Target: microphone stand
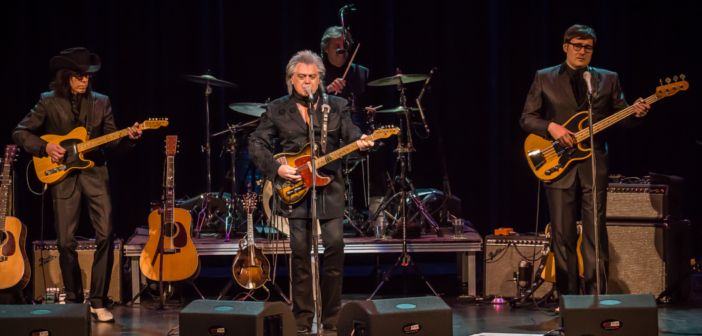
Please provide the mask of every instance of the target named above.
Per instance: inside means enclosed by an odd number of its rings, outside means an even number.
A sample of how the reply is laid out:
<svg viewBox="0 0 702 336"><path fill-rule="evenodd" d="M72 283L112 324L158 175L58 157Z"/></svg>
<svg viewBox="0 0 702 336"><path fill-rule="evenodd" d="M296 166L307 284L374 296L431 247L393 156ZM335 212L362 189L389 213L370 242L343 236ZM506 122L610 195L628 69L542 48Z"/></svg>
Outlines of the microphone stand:
<svg viewBox="0 0 702 336"><path fill-rule="evenodd" d="M314 130L314 123L313 96L308 95L309 100L307 113L308 115L309 125L308 129L311 149L310 150L310 159L312 176L311 197L311 208L312 214L311 223L313 239L312 238L313 248L314 263L313 278L313 288L315 295L315 304L317 327L317 335L322 335L322 331L321 316L322 312L321 307L321 295L319 281L319 260L318 237L319 233L317 230L317 201L316 178L316 153L317 145L315 141Z"/></svg>
<svg viewBox="0 0 702 336"><path fill-rule="evenodd" d="M593 92L588 89L588 119L590 140L592 173L592 193L593 215L593 221L595 233L595 243L596 265L596 285L595 302L597 302L600 291L600 256L599 249L600 247L599 238L600 233L598 228L599 224L598 217L597 189L596 182L596 159L594 141L593 123L592 104Z"/></svg>

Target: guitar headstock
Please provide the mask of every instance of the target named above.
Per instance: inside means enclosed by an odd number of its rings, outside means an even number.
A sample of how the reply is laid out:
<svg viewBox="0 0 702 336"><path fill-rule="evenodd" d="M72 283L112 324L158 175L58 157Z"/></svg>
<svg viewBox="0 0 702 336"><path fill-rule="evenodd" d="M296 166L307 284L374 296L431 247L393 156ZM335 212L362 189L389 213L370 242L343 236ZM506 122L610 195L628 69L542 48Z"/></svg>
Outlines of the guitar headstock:
<svg viewBox="0 0 702 336"><path fill-rule="evenodd" d="M678 76L673 76L673 84L670 78L666 78L666 85L664 85L662 80L660 80L661 86L657 87L655 95L660 99L671 96L681 91L688 90L689 84L685 79L685 75L681 73L680 77L680 81L678 81Z"/></svg>
<svg viewBox="0 0 702 336"><path fill-rule="evenodd" d="M396 127L384 126L380 128L375 130L372 135L373 139L375 140L379 139L388 138L393 135L400 133L400 129Z"/></svg>
<svg viewBox="0 0 702 336"><path fill-rule="evenodd" d="M138 125L139 130L152 129L157 129L161 127L165 127L169 125L169 123L168 118L158 119L154 119L152 118Z"/></svg>
<svg viewBox="0 0 702 336"><path fill-rule="evenodd" d="M10 162L14 160L14 159L18 154L20 150L17 146L16 144L8 144L6 147L4 155L4 162Z"/></svg>
<svg viewBox="0 0 702 336"><path fill-rule="evenodd" d="M165 152L167 156L174 156L177 152L178 144L178 140L176 135L171 135L167 136L165 141L166 143L165 148Z"/></svg>
<svg viewBox="0 0 702 336"><path fill-rule="evenodd" d="M253 214L256 208L256 205L258 196L255 192L251 191L249 191L243 196L244 200L244 208L247 214Z"/></svg>

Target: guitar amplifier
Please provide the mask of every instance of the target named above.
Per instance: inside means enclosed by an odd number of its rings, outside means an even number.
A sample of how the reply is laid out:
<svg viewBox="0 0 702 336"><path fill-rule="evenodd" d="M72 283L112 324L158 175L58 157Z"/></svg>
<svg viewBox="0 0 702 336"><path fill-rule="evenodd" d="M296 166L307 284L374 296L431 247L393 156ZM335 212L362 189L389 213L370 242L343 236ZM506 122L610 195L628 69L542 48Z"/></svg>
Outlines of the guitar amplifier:
<svg viewBox="0 0 702 336"><path fill-rule="evenodd" d="M610 183L607 189L607 219L615 221L658 221L682 219L682 208L683 204L681 188L666 184L632 183Z"/></svg>
<svg viewBox="0 0 702 336"><path fill-rule="evenodd" d="M652 294L661 302L666 303L686 300L691 292L690 270L690 225L688 220L649 223L641 222L607 222L607 228L609 243L609 272L607 276L607 294Z"/></svg>
<svg viewBox="0 0 702 336"><path fill-rule="evenodd" d="M517 285L517 274L520 261L526 260L532 263L534 272L532 275L530 284L533 283L534 276L540 264L543 248L547 241L546 236L501 236L489 235L485 237L484 266L484 280L483 278L484 295L494 295L505 298L511 298L519 296ZM535 296L537 300L547 294L553 286L553 283L545 282L535 291Z"/></svg>
<svg viewBox="0 0 702 336"><path fill-rule="evenodd" d="M34 248L33 267L34 299L41 297L45 292L45 288L58 288L63 293L63 281L59 264L59 252L57 246L56 241L44 241L43 245L41 241L34 241ZM117 303L122 303L122 270L121 270L123 250L123 243L121 239L115 239L114 258L108 295L110 299ZM91 281L92 267L96 246L94 241L88 240L78 240L78 245L77 249L78 259L80 265L84 290L89 290ZM44 264L42 268L42 261Z"/></svg>

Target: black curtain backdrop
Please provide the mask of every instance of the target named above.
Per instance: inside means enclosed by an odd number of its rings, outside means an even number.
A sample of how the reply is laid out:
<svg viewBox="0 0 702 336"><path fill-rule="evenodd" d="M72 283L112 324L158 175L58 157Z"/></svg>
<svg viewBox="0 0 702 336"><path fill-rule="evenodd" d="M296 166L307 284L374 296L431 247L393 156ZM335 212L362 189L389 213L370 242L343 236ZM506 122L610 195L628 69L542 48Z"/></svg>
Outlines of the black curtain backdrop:
<svg viewBox="0 0 702 336"><path fill-rule="evenodd" d="M417 188L443 187L437 135L443 135L452 190L462 201L463 216L485 234L499 227L512 227L521 232L533 231L536 214L537 179L529 172L522 148L526 136L517 123L536 70L564 62L561 37L571 24L586 24L596 29L598 40L591 65L618 72L628 102L652 95L659 79L685 73L690 83L690 90L655 104L640 128L613 131L609 147L612 154L610 172L633 176L645 176L649 171L682 176L686 179L685 216L693 221L695 238L699 238L702 147L694 142L702 139L700 108L694 98L702 88L702 67L699 61L702 1L615 1L360 1L355 1L357 12L350 19L355 40L362 43L355 62L369 67L371 80L393 75L397 67L404 73L428 73L432 67L440 68L424 101L433 135L425 141L416 137L412 176ZM234 91L215 88L210 98L212 132L223 130L226 124L253 120L226 108L232 102L261 102L285 95L284 67L294 52L307 48L319 53L321 35L328 26L339 24L338 11L345 1L155 1L19 1L2 11L3 119L0 129L0 146L11 142L11 130L35 104L50 82L49 59L63 49L83 45L101 57L102 67L94 81L94 90L110 96L118 129L149 118L170 118L169 128L146 132L132 153L109 156L116 236L125 238L146 222L150 202L160 199L164 136L177 134L182 143L176 159L177 197L205 192L205 157L200 148L205 142L204 86L183 80L181 74L202 74L211 69L213 75L242 86ZM30 157L24 152L17 161L18 217L28 225L31 239L38 239L41 198L30 193L25 182L25 170ZM218 157L224 138L213 138L213 189L220 189L227 159ZM398 94L393 87L370 88L373 105L397 106ZM50 195L47 199L46 238L54 238ZM413 102L422 84L413 84L407 92ZM548 221L547 208L542 200L541 230ZM35 189L41 187L31 173L30 182Z"/></svg>

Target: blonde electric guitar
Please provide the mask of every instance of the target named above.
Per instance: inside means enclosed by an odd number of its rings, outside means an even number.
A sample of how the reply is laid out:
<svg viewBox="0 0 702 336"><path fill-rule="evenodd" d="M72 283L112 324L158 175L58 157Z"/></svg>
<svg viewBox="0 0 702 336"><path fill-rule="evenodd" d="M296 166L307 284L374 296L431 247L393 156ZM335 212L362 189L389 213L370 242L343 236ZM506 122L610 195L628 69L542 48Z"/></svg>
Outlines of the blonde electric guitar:
<svg viewBox="0 0 702 336"><path fill-rule="evenodd" d="M88 139L87 130L83 127L77 127L66 135L45 135L40 138L50 143L57 144L65 149L64 157L58 162L52 162L50 156L42 157L34 157L33 161L36 173L41 182L49 184L54 184L60 182L73 170L90 168L94 166L94 162L83 158L85 153L95 149L99 146L124 137L129 135L128 130L125 129L93 139ZM168 120L153 120L151 119L136 126L139 130L156 129L162 127L168 126Z"/></svg>

